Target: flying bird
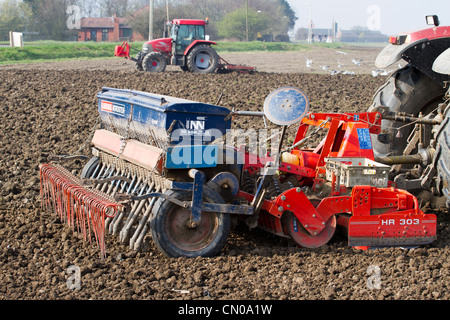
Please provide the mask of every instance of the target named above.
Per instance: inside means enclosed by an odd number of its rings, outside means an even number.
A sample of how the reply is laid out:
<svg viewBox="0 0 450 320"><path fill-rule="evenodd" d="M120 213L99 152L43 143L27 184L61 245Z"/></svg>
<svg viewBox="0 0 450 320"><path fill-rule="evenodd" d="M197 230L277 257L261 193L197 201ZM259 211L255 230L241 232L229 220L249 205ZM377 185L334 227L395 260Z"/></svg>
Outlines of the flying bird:
<svg viewBox="0 0 450 320"><path fill-rule="evenodd" d="M379 69L380 73L378 74L382 76L386 76L388 75L392 72L393 72L392 70L388 71L387 71L383 69Z"/></svg>
<svg viewBox="0 0 450 320"><path fill-rule="evenodd" d="M380 69L376 70L372 70L372 76L374 77L381 76L385 76L389 75L392 71L391 69L391 71L387 71L384 69Z"/></svg>
<svg viewBox="0 0 450 320"><path fill-rule="evenodd" d="M352 59L352 61L355 65L360 66L363 60L361 59L355 60L357 59Z"/></svg>
<svg viewBox="0 0 450 320"><path fill-rule="evenodd" d="M338 68L342 68L340 67L345 65L346 64L342 64L338 58Z"/></svg>
<svg viewBox="0 0 450 320"><path fill-rule="evenodd" d="M337 53L343 55L347 55L347 53L342 51L336 51Z"/></svg>
<svg viewBox="0 0 450 320"><path fill-rule="evenodd" d="M338 74L342 72L338 70L331 70L330 72L330 76L331 74L332 76Z"/></svg>
<svg viewBox="0 0 450 320"><path fill-rule="evenodd" d="M306 67L310 68L312 64L313 60L311 59L307 59L309 58L305 57L306 61Z"/></svg>

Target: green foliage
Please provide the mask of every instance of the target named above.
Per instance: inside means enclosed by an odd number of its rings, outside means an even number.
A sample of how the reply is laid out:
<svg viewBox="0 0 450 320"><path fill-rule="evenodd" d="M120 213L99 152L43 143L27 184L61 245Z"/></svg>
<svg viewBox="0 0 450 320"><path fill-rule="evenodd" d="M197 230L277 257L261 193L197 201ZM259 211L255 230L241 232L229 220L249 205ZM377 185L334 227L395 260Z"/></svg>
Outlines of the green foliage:
<svg viewBox="0 0 450 320"><path fill-rule="evenodd" d="M110 58L123 59L114 57L114 48L120 43L98 42L73 42L51 41L39 41L27 44L22 48L0 47L0 64L27 63L41 61L49 61L73 59ZM341 48L342 44L335 43L329 44L323 43L310 45L297 43L269 42L252 41L250 42L219 42L214 47L219 53L230 52L244 52L265 51L269 52L282 51L301 51L308 50L313 47ZM137 42L131 44L133 48L141 50L143 42Z"/></svg>
<svg viewBox="0 0 450 320"><path fill-rule="evenodd" d="M0 39L9 39L9 31L22 31L26 26L28 21L31 16L31 11L27 5L18 1L14 0L6 0L0 3Z"/></svg>
<svg viewBox="0 0 450 320"><path fill-rule="evenodd" d="M247 39L247 25L246 20L248 16L248 40L255 40L258 32L262 32L266 30L268 25L269 25L270 19L266 13L262 12L258 12L254 10L249 8L247 17L247 12L246 8L240 8L226 15L221 22L218 22L219 36L226 38L231 38L235 37L242 41Z"/></svg>
<svg viewBox="0 0 450 320"><path fill-rule="evenodd" d="M215 48L219 53L232 52L262 52L260 51L269 52L294 51L305 51L309 50L314 47L320 47L337 49L342 47L342 44L336 43L320 43L312 44L298 43L276 42L271 42L251 41L249 42L218 42L218 44Z"/></svg>
<svg viewBox="0 0 450 320"><path fill-rule="evenodd" d="M88 0L0 0L0 40L7 40L9 30L20 31L36 32L41 39L62 40L74 39L74 33L67 29L68 6L75 5L80 6L82 17L94 17L100 13L104 17L110 17L114 14L127 18L133 29L148 38L148 24L149 20L148 7L148 1L142 0L104 0L100 1ZM170 0L168 4L169 10L169 20L176 18L193 19L201 19L210 18L210 23L207 28L207 33L214 41L221 38L238 38L243 40L247 39L245 24L246 16L244 8L248 2L249 14L249 40L255 39L256 32L286 35L294 27L297 17L286 0L234 0ZM159 38L163 36L164 25L167 19L166 0L154 0L154 13L153 38ZM219 24L226 29L220 30Z"/></svg>
<svg viewBox="0 0 450 320"><path fill-rule="evenodd" d="M0 64L8 64L20 62L47 61L78 58L100 58L113 57L114 50L116 43L105 43L65 42L59 42L47 41L43 44L33 45L28 45L23 48L10 48L8 47L0 48Z"/></svg>

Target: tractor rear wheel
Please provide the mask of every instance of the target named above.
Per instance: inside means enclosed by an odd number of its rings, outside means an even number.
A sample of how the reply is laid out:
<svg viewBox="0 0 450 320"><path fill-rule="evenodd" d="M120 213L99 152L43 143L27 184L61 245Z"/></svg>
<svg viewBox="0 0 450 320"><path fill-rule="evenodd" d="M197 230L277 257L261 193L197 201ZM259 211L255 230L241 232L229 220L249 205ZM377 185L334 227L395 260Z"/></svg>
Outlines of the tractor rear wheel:
<svg viewBox="0 0 450 320"><path fill-rule="evenodd" d="M198 257L196 256L209 257L214 256L219 253L227 241L230 230L230 215L211 212L202 212L200 225L194 228L189 226L190 216L190 210L181 207L171 201L160 198L154 207L151 222L151 232L153 240L157 248L164 254L169 257ZM205 186L204 189L204 201L212 203L224 203L223 199L216 193ZM181 201L188 201L192 200L192 193L183 191L178 191L168 190L167 194Z"/></svg>
<svg viewBox="0 0 450 320"><path fill-rule="evenodd" d="M164 57L161 53L156 52L152 52L150 53L149 53L143 58L142 63L143 70L149 72L162 72L165 70L166 66L166 61Z"/></svg>
<svg viewBox="0 0 450 320"><path fill-rule="evenodd" d="M194 73L214 73L218 67L219 59L218 55L212 47L208 45L196 45L191 51L188 55L187 60L187 65L189 70Z"/></svg>
<svg viewBox="0 0 450 320"><path fill-rule="evenodd" d="M440 85L412 66L409 65L396 71L388 80L385 84L380 87L374 96L373 103L368 112L379 111L380 107L389 112L402 112L416 116L421 112L424 116L433 111L442 101L442 98L445 93L445 89ZM407 140L411 133L415 125L409 125L405 126L405 123L391 120L382 120L381 124L382 128L381 133L372 137L373 148L375 155L381 157L385 156L402 155L407 145ZM432 136L431 131L425 133L425 138L424 145L428 145Z"/></svg>

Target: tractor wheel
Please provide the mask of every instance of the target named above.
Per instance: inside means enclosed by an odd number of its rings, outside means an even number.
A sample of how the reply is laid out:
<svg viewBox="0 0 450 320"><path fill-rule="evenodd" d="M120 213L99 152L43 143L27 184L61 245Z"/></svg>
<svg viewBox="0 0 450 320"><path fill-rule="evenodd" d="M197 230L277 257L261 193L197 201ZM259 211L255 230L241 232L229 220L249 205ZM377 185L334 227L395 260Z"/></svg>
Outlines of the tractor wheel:
<svg viewBox="0 0 450 320"><path fill-rule="evenodd" d="M136 63L135 66L135 70L140 72L144 70L142 66L142 64L138 63Z"/></svg>
<svg viewBox="0 0 450 320"><path fill-rule="evenodd" d="M137 53L135 57L135 58L137 61L135 64L135 70L138 71L143 71L143 68L141 58L141 53Z"/></svg>
<svg viewBox="0 0 450 320"><path fill-rule="evenodd" d="M440 193L444 195L447 201L447 208L450 208L450 104L448 101L444 113L444 120L439 127L437 131L436 140L436 150L435 155L433 161L435 164L437 172L437 179L436 183L437 189Z"/></svg>
<svg viewBox="0 0 450 320"><path fill-rule="evenodd" d="M149 53L143 58L142 63L143 70L149 72L162 72L165 70L166 66L166 61L164 57L161 53L156 52L152 52L150 53Z"/></svg>
<svg viewBox="0 0 450 320"><path fill-rule="evenodd" d="M425 115L434 110L442 100L445 90L441 85L432 80L412 66L409 65L396 71L388 80L385 84L380 87L374 96L373 103L368 111L379 111L380 106L390 112L402 112L417 116L420 112ZM388 120L381 120L382 129L380 134L372 136L373 149L376 156L402 155L404 150L407 145L407 140L415 125L407 125L403 122ZM428 145L429 141L432 137L431 131L425 133L425 138L424 145Z"/></svg>
<svg viewBox="0 0 450 320"><path fill-rule="evenodd" d="M207 45L196 45L191 51L188 55L187 60L187 65L190 71L194 73L214 73L218 66L219 58L215 50L211 46Z"/></svg>
<svg viewBox="0 0 450 320"><path fill-rule="evenodd" d="M215 256L223 247L227 241L230 230L230 216L226 214L207 212L202 213L200 225L192 229L188 224L190 219L190 210L181 207L168 200L160 198L154 207L152 215L151 226L151 232L153 240L157 248L164 254L169 257L198 257L196 256L208 257ZM219 195L208 188L204 186L204 201L212 203L224 203L223 199ZM181 201L190 201L193 195L189 192L168 190L167 193Z"/></svg>

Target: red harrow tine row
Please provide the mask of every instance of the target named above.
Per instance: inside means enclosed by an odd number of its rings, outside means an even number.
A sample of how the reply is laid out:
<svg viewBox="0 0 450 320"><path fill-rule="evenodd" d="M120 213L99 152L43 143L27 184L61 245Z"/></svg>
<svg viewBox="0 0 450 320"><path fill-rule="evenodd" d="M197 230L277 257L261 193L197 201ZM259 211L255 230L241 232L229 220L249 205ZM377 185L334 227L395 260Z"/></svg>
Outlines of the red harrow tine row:
<svg viewBox="0 0 450 320"><path fill-rule="evenodd" d="M81 180L75 177L68 171L62 167L56 164L44 164L40 166L40 190L42 202L41 207L58 215L62 222L64 222L75 231L82 233L85 241L91 241L91 232L93 233L100 250L102 257L105 257L105 218L109 217L112 218L118 213L120 206L111 198L95 189L84 186Z"/></svg>

